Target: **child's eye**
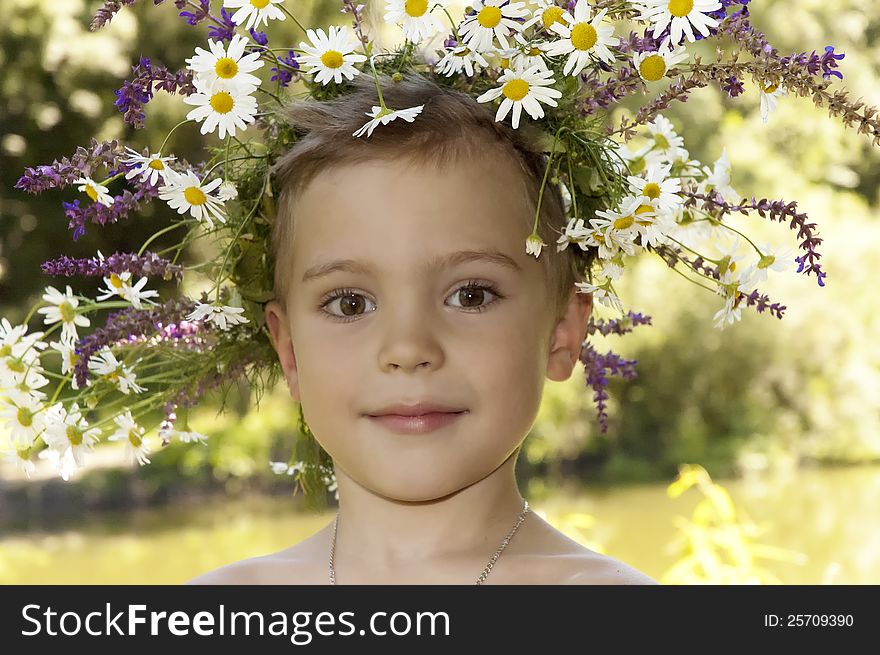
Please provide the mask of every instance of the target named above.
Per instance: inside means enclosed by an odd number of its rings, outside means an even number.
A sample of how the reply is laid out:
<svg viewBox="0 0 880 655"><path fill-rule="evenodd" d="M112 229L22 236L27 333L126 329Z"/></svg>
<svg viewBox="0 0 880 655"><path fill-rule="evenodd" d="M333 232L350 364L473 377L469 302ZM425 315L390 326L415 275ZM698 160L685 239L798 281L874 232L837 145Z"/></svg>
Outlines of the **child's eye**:
<svg viewBox="0 0 880 655"><path fill-rule="evenodd" d="M344 322L355 320L359 314L360 310L364 309L365 301L371 302L363 295L352 289L345 288L332 291L322 299L319 309L334 319ZM458 297L462 304L456 306L471 312L482 312L492 304L503 297L492 284L471 281L455 290L450 297ZM340 314L326 309L338 301ZM487 293L496 297L495 300L483 304ZM369 311L375 311L375 304Z"/></svg>

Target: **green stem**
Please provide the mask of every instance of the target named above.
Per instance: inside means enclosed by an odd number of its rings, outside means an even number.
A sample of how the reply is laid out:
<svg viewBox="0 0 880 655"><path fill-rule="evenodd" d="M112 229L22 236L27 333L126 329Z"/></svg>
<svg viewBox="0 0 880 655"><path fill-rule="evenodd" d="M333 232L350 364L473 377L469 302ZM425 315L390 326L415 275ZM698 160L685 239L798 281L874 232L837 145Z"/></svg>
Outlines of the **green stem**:
<svg viewBox="0 0 880 655"><path fill-rule="evenodd" d="M555 132L554 139L548 159L540 190L537 204L535 220L533 227L533 234L537 232L541 206L543 195L552 161L555 153L555 148L559 135L565 127L563 125Z"/></svg>
<svg viewBox="0 0 880 655"><path fill-rule="evenodd" d="M278 4L280 5L275 5L278 7L293 20L300 29L305 33L308 31L306 29L299 21L283 4Z"/></svg>
<svg viewBox="0 0 880 655"><path fill-rule="evenodd" d="M187 118L173 127L169 133L166 136L158 152L160 157L170 137L176 129L186 123L190 122Z"/></svg>
<svg viewBox="0 0 880 655"><path fill-rule="evenodd" d="M187 223L181 222L175 222L152 235L149 239L147 239L138 251L137 255L141 256L146 249L148 245L161 235L179 227Z"/></svg>

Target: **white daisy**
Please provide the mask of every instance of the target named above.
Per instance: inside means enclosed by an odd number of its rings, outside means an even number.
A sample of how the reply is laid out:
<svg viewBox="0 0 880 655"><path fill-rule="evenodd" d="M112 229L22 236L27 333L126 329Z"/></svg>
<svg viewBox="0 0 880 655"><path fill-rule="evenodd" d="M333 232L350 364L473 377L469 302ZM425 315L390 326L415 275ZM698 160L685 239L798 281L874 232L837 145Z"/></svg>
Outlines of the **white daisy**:
<svg viewBox="0 0 880 655"><path fill-rule="evenodd" d="M113 384L124 394L129 394L132 390L139 394L148 390L136 383L136 375L131 368L118 361L109 347L105 345L100 351L92 356L88 362L88 369L98 377L105 379Z"/></svg>
<svg viewBox="0 0 880 655"><path fill-rule="evenodd" d="M474 75L474 62L479 63L484 69L490 66L487 60L479 53L470 49L465 44L446 50L446 54L435 64L435 70L444 75L450 77L454 74L460 74L463 68L469 78Z"/></svg>
<svg viewBox="0 0 880 655"><path fill-rule="evenodd" d="M738 291L734 294L726 297L724 306L715 314L713 318L715 322L713 326L723 331L726 325L730 325L737 321L741 320L741 316L742 304L737 300L741 298Z"/></svg>
<svg viewBox="0 0 880 655"><path fill-rule="evenodd" d="M114 197L110 195L107 187L94 181L89 177L80 177L73 181L73 184L77 184L77 190L81 192L85 192L92 201L109 207L115 202Z"/></svg>
<svg viewBox="0 0 880 655"><path fill-rule="evenodd" d="M71 385L73 389L79 389L76 376L73 374L75 366L80 356L75 353L75 349L73 345L60 342L51 342L50 346L61 354L62 366L62 375L71 375Z"/></svg>
<svg viewBox="0 0 880 655"><path fill-rule="evenodd" d="M638 233L635 224L635 212L641 204L638 197L628 197L618 210L599 210L595 212L597 218L589 218L590 230L587 237L593 241L591 245L598 246L600 259L612 259L620 249L630 255L634 255L636 251L634 240Z"/></svg>
<svg viewBox="0 0 880 655"><path fill-rule="evenodd" d="M754 272L752 278L754 283L762 282L768 280L767 270L770 269L779 272L795 272L798 266L798 263L795 258L795 254L789 247L782 251L774 250L772 246L768 243L763 243L759 247L762 254L754 264Z"/></svg>
<svg viewBox="0 0 880 655"><path fill-rule="evenodd" d="M654 24L652 36L656 39L671 23L670 36L672 45L680 45L683 36L687 36L688 41L693 43L696 39L692 28L696 28L704 38L709 36L709 27L717 27L718 21L706 15L723 7L718 0L638 0L633 3L641 13L640 19L649 21Z"/></svg>
<svg viewBox="0 0 880 655"><path fill-rule="evenodd" d="M512 125L514 129L518 128L521 114L523 107L535 121L545 115L541 103L547 104L554 107L558 104L554 98L559 98L563 95L559 90L548 87L555 82L552 71L540 70L537 65L527 69L507 70L496 80L501 86L487 91L476 98L478 102L489 102L503 94L504 99L499 105L495 118L496 123L503 120L513 108Z"/></svg>
<svg viewBox="0 0 880 655"><path fill-rule="evenodd" d="M199 321L203 320L213 323L222 329L227 330L229 326L249 322L247 318L239 315L245 311L242 307L223 306L219 306L215 304L202 303L198 302L196 308L186 318L192 321Z"/></svg>
<svg viewBox="0 0 880 655"><path fill-rule="evenodd" d="M164 445L166 445L175 437L183 443L200 442L198 443L206 444L207 436L197 432L186 430L183 431L165 427L167 428L159 428L158 435L162 440Z"/></svg>
<svg viewBox="0 0 880 655"><path fill-rule="evenodd" d="M330 26L327 36L322 29L314 30L308 29L307 34L313 45L300 42L300 49L308 53L300 56L298 60L302 66L312 67L305 73L316 73L314 81L326 85L332 80L340 84L344 75L349 81L361 72L353 64L367 61L367 56L352 52L360 44L353 35L349 34L346 26Z"/></svg>
<svg viewBox="0 0 880 655"><path fill-rule="evenodd" d="M566 24L563 17L565 10L555 4L553 0L537 0L537 6L533 11L531 17L520 26L523 31L540 21L541 25L543 29L549 31L554 23Z"/></svg>
<svg viewBox="0 0 880 655"><path fill-rule="evenodd" d="M647 126L650 136L654 142L650 151L645 155L646 161L650 162L655 161L663 161L668 162L677 157L683 149L684 141L682 137L676 133L672 124L669 120L662 115L658 115L654 120L650 122Z"/></svg>
<svg viewBox="0 0 880 655"><path fill-rule="evenodd" d="M474 50L485 52L492 48L494 39L497 38L503 49L511 47L506 37L513 32L519 32L522 28L521 24L512 19L519 18L524 18L530 15L523 2L508 2L508 0L475 0L469 5L478 13L465 17L457 28L460 36L465 43Z"/></svg>
<svg viewBox="0 0 880 655"><path fill-rule="evenodd" d="M45 315L44 324L48 325L61 321L63 325L61 335L63 341L70 343L78 339L76 326L90 327L90 319L76 312L80 300L73 295L71 287L66 285L66 295L51 286L46 287L45 292L41 298L45 301L50 303L54 306L41 308L36 311Z"/></svg>
<svg viewBox="0 0 880 655"><path fill-rule="evenodd" d="M217 194L219 199L225 202L226 201L236 199L238 196L238 190L232 182L227 180L222 183L218 189Z"/></svg>
<svg viewBox="0 0 880 655"><path fill-rule="evenodd" d="M679 195L681 191L681 182L679 178L669 177L670 167L652 163L648 167L643 176L628 176L627 178L633 191L637 194L646 198L653 203L655 207L664 212L672 213L683 204L683 198Z"/></svg>
<svg viewBox="0 0 880 655"><path fill-rule="evenodd" d="M683 45L673 50L668 47L659 49L654 52L633 52L633 63L642 78L647 81L659 81L677 64L687 60L689 55Z"/></svg>
<svg viewBox="0 0 880 655"><path fill-rule="evenodd" d="M144 436L145 429L137 424L131 414L129 409L123 414L114 417L114 421L119 427L112 435L108 437L109 441L126 441L126 451L129 457L129 461L133 464L135 460L141 465L150 463L150 459L146 456L150 453L150 443L149 438Z"/></svg>
<svg viewBox="0 0 880 655"><path fill-rule="evenodd" d="M73 402L69 413L59 401L47 410L46 423L46 428L42 435L43 439L56 454L54 465L62 467L62 477L66 469L68 476L71 468L82 467L84 463L84 455L92 450L100 434L99 428L89 428L77 403Z"/></svg>
<svg viewBox="0 0 880 655"><path fill-rule="evenodd" d="M786 89L780 85L775 84L765 86L761 86L760 104L761 116L764 123L768 122L769 114L777 109L779 96L787 95Z"/></svg>
<svg viewBox="0 0 880 655"><path fill-rule="evenodd" d="M724 147L721 157L714 163L713 168L703 167L703 172L707 177L698 183L697 189L698 193L705 194L716 192L720 193L724 199L730 202L735 202L740 199L739 195L730 185L731 165L725 148Z"/></svg>
<svg viewBox="0 0 880 655"><path fill-rule="evenodd" d="M25 448L32 446L45 427L45 414L43 405L38 398L28 395L24 395L12 402L0 402L0 417L5 419L4 424L8 431L9 437L17 447Z"/></svg>
<svg viewBox="0 0 880 655"><path fill-rule="evenodd" d="M189 211L192 216L200 221L207 221L210 230L214 227L211 215L224 224L226 220L222 201L211 193L222 184L222 178L217 178L203 186L197 175L192 170L188 170L184 173L174 173L169 176L164 186L159 188L159 197L168 202L169 206L180 214Z"/></svg>
<svg viewBox="0 0 880 655"><path fill-rule="evenodd" d="M14 447L0 448L0 453L4 458L14 462L17 468L25 472L29 479L36 468L34 462L30 459L31 455L30 449L19 449Z"/></svg>
<svg viewBox="0 0 880 655"><path fill-rule="evenodd" d="M557 240L557 253L566 249L570 243L577 243L584 250L588 247L584 245L584 238L588 233L588 228L585 228L584 219L579 219L571 218L563 232Z"/></svg>
<svg viewBox="0 0 880 655"><path fill-rule="evenodd" d="M384 18L386 22L400 24L402 21L402 28L406 39L415 44L431 37L439 31L443 31L445 27L439 16L429 11L429 5L442 4L432 0L386 0L386 12Z"/></svg>
<svg viewBox="0 0 880 655"><path fill-rule="evenodd" d="M204 121L200 129L201 134L212 133L219 125L219 138L224 139L227 133L231 136L235 136L236 129L247 130L247 123L253 123L258 109L256 98L247 92L252 90L216 80L210 89L196 81L197 92L183 98L184 103L196 106L185 116L189 120Z"/></svg>
<svg viewBox="0 0 880 655"><path fill-rule="evenodd" d="M365 114L373 118L351 134L356 137L362 136L366 132L368 138L378 124L386 125L393 120L397 118L401 118L408 122L413 122L415 118L422 110L425 105L421 105L414 107L405 109L397 110L384 109L380 106L373 106L372 111Z"/></svg>
<svg viewBox="0 0 880 655"><path fill-rule="evenodd" d="M156 185L160 177L164 182L168 169L167 162L173 161L177 158L174 156L168 156L162 157L160 153L152 154L148 156L144 156L126 145L125 149L131 156L123 161L128 164L136 165L125 175L126 179L131 179L140 176L140 182L147 182L151 185Z"/></svg>
<svg viewBox="0 0 880 655"><path fill-rule="evenodd" d="M289 464L285 462L271 461L269 463L273 473L281 475L282 474L292 475L297 472L303 470L304 466L304 461L297 461L293 464Z"/></svg>
<svg viewBox="0 0 880 655"><path fill-rule="evenodd" d="M590 61L591 53L608 63L614 62L614 56L608 48L613 42L613 27L603 20L607 13L607 9L602 9L590 21L589 17L590 9L587 0L578 0L573 16L566 11L564 15L567 24L554 23L550 29L563 38L553 42L547 52L552 56L570 53L563 70L563 74L577 76Z"/></svg>
<svg viewBox="0 0 880 655"><path fill-rule="evenodd" d="M529 68L533 66L539 66L539 70L549 70L546 58L549 49L552 48L553 43L549 41L529 41L524 38L518 33L513 36L521 46L515 49L510 60L510 65L505 68Z"/></svg>
<svg viewBox="0 0 880 655"><path fill-rule="evenodd" d="M593 298L609 308L616 309L621 312L624 312L624 305L618 296L610 290L608 281L604 281L602 285L596 285L585 282L576 282L575 285L578 289L578 293L589 293L593 294Z"/></svg>
<svg viewBox="0 0 880 655"><path fill-rule="evenodd" d="M27 402L32 398L44 400L48 395L39 389L50 383L49 379L42 374L46 371L40 364L38 358L32 363L27 363L28 356L20 358L10 357L5 359L2 369L4 373L0 377L0 394L5 394L10 401L17 403Z"/></svg>
<svg viewBox="0 0 880 655"><path fill-rule="evenodd" d="M235 33L227 47L220 41L208 40L210 52L199 47L195 48L196 55L185 60L189 69L194 71L204 88L211 89L218 81L237 86L243 90L250 92L261 84L260 78L249 73L262 67L265 63L260 60L260 51L254 52L245 55L244 50L250 41L245 37Z"/></svg>
<svg viewBox="0 0 880 655"><path fill-rule="evenodd" d="M148 277L141 277L139 281L133 286L131 284L131 271L125 271L119 274L112 273L110 277L103 278L107 288L99 289L99 292L106 292L101 295L96 297L97 300L103 300L116 295L120 296L131 303L136 309L142 309L141 301L145 301L149 304L156 304L155 302L146 300L147 298L159 296L158 291L152 290L141 291L148 281Z"/></svg>
<svg viewBox="0 0 880 655"><path fill-rule="evenodd" d="M533 233L526 239L526 254L533 255L536 259L539 258L541 251L547 245L537 233Z"/></svg>
<svg viewBox="0 0 880 655"><path fill-rule="evenodd" d="M243 27L247 30L255 28L261 24L268 25L268 19L285 20L285 15L276 5L282 4L285 0L224 0L223 7L227 9L239 9L231 17L232 21L238 25L245 23Z"/></svg>
<svg viewBox="0 0 880 655"><path fill-rule="evenodd" d="M620 264L613 261L603 261L601 268L601 275L613 281L620 279L625 268Z"/></svg>

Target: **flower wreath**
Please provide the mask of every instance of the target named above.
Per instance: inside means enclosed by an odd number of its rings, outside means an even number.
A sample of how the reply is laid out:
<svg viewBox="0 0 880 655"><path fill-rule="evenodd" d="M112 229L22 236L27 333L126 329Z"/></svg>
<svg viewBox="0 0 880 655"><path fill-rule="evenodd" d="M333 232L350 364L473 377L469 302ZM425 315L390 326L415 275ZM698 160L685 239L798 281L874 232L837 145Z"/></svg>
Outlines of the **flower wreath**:
<svg viewBox="0 0 880 655"><path fill-rule="evenodd" d="M619 316L590 319L587 333L624 335L651 318L626 310L615 289L628 256L653 251L678 273L721 296L714 326L720 329L739 320L744 307L781 318L785 307L757 289L770 270L812 274L824 286L816 228L793 202L742 199L730 186L730 165L725 153L710 167L691 159L682 139L661 112L673 101L685 101L692 90L716 83L732 99L741 93L748 78L759 87L764 122L785 93L806 97L880 144L877 110L828 88L842 57L832 48L783 57L749 21L748 0L539 0L535 1L475 0L456 21L442 1L385 0L384 21L403 27L404 45L391 51L377 51L365 31L364 6L343 0L341 11L351 15L351 25L307 30L285 0L174 0L174 4L190 25L208 26L208 49L196 48L185 69L175 72L142 57L114 101L128 124L144 127L145 109L157 89L179 94L191 109L159 147L138 151L112 140L80 147L73 156L27 170L15 187L31 193L72 186L87 197L63 203L74 241L84 235L87 224L114 224L158 198L184 217L157 231L137 251L77 260L64 256L41 265L47 275L101 277L105 285L94 299L50 286L20 326L3 319L0 334L0 396L13 441L7 452L30 474L34 456L49 459L66 480L103 436L126 443L132 459L146 465L150 448L142 418L161 407L160 442L206 440L187 426L187 410L207 391L244 379L261 395L281 374L263 317L263 304L273 298L270 238L275 211L270 165L298 137L276 120L276 111L299 85L309 99L326 100L345 94L356 75L374 76L377 103L352 138L368 139L390 121L417 121L425 106L387 107L379 77L397 81L413 73L472 95L515 129L528 121L543 133L547 168L540 187L559 185L568 221L555 246L558 252L571 246L583 257L585 280L577 285ZM335 485L331 462L304 424L300 407L301 433L289 462L269 462L274 472L293 475L309 497ZM636 361L597 352L585 339L581 355L603 433L607 428L608 374L634 378ZM751 212L789 225L798 235L800 255L757 246L723 219ZM192 166L165 150L173 131L190 122L220 139L204 162ZM151 275L180 282L186 269L211 279L213 292L159 301L157 291L145 289ZM185 268L176 262L186 244L209 235L220 245L218 258ZM298 47L271 47L263 27L290 18L304 36ZM611 121L611 109L625 98L653 93L631 118ZM736 245L716 259L699 253L700 247L731 231L738 233ZM705 63L693 53L693 42L713 38L733 44ZM106 0L90 26L98 30L133 0ZM156 254L146 249L157 237L182 227L186 234L177 246ZM103 326L82 337L77 329L92 327L87 314L113 308ZM538 258L547 245L539 235L536 226L525 242L526 251ZM42 366L41 354L61 357L61 374L51 373ZM90 424L82 414L100 405L110 415ZM34 311L43 315L46 332L28 332ZM50 376L60 380L50 398L41 390ZM636 135L646 136L645 146L629 148ZM739 237L749 243L749 253L741 254ZM60 327L59 341L43 340ZM626 23L639 31L621 32Z"/></svg>

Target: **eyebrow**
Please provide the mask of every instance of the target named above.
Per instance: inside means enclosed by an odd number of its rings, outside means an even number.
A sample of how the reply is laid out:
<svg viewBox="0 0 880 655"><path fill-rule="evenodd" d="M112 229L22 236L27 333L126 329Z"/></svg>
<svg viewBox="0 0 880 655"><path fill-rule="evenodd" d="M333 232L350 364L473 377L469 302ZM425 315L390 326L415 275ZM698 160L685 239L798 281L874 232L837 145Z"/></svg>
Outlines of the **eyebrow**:
<svg viewBox="0 0 880 655"><path fill-rule="evenodd" d="M449 268L463 263L480 261L492 263L517 272L521 272L522 268L516 261L509 256L499 251L493 250L464 250L434 257L426 262L424 266L424 270ZM304 272L302 279L302 283L339 271L355 273L371 274L375 272L374 267L366 263L350 259L342 259L313 265Z"/></svg>

